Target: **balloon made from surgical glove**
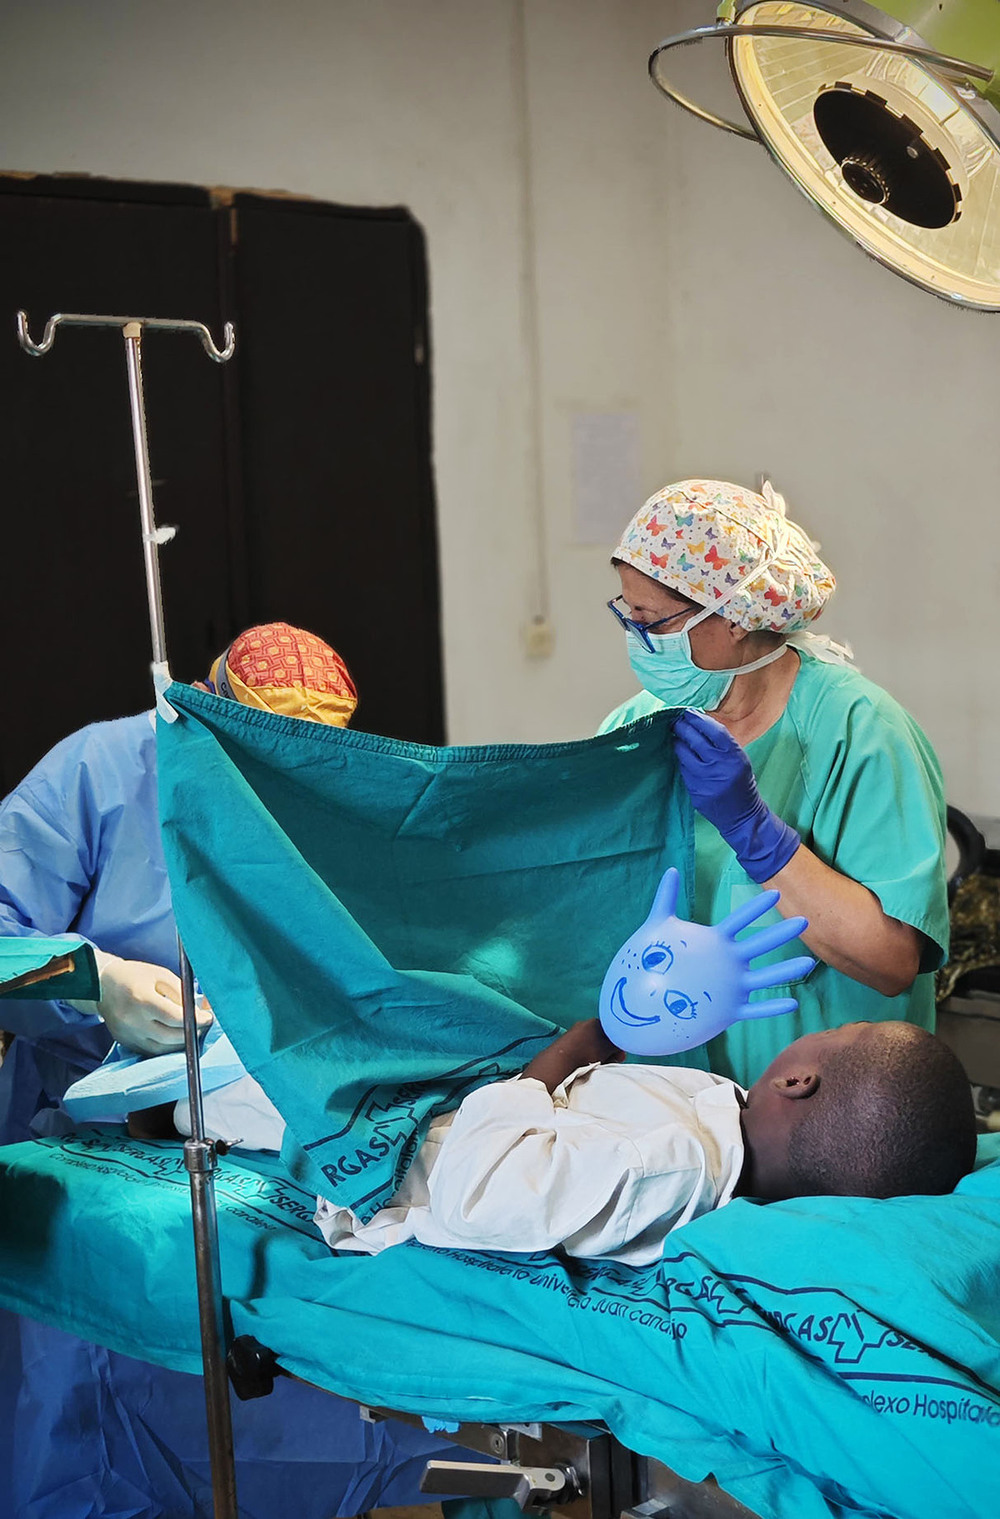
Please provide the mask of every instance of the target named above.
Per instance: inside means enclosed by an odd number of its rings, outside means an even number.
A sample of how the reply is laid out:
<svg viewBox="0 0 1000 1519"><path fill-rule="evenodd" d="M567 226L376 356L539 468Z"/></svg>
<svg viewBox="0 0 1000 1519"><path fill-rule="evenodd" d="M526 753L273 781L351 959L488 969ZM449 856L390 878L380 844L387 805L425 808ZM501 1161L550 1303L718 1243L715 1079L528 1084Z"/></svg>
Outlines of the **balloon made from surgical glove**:
<svg viewBox="0 0 1000 1519"><path fill-rule="evenodd" d="M606 1034L621 1049L641 1056L662 1056L680 1053L701 1045L739 1020L763 1018L797 1010L797 1000L787 997L751 1002L748 995L754 990L776 986L809 974L816 962L807 955L793 958L753 971L748 962L797 938L808 925L804 917L788 918L738 942L735 936L772 908L781 896L777 890L764 891L714 927L684 921L675 915L679 881L677 869L666 870L646 921L621 947L608 969L600 994L600 1021Z"/></svg>

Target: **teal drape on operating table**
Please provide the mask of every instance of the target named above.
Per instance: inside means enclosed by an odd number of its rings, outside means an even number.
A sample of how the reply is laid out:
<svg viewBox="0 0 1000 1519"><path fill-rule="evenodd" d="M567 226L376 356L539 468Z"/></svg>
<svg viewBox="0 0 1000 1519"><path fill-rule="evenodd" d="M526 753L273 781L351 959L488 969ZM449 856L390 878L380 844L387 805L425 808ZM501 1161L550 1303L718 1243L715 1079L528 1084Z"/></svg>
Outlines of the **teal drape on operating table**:
<svg viewBox="0 0 1000 1519"><path fill-rule="evenodd" d="M671 863L682 872L681 913L694 871L691 805L674 767L669 712L600 738L570 744L431 748L273 715L176 685L169 690L178 720L158 725L158 764L164 844L179 930L200 982L248 1069L259 1079L308 1157L314 1186L367 1217L390 1195L432 1113L455 1105L473 1086L519 1068L561 1028L596 1014L600 984L613 953L645 915L661 873Z"/></svg>
<svg viewBox="0 0 1000 1519"><path fill-rule="evenodd" d="M961 1519L988 1514L1000 1456L1000 1135L980 1140L981 1167L949 1197L801 1198L764 1207L740 1198L671 1234L662 1260L644 1269L551 1255L432 1250L411 1242L370 1257L329 1251L313 1224L314 1195L288 1179L276 1157L224 1157L216 1177L222 1279L234 1330L274 1349L284 1370L350 1398L443 1420L519 1423L600 1420L627 1446L697 1480L711 1471L725 1489L767 1519ZM0 1303L133 1356L192 1372L200 1367L188 1177L179 1145L84 1133L2 1148L0 1162Z"/></svg>

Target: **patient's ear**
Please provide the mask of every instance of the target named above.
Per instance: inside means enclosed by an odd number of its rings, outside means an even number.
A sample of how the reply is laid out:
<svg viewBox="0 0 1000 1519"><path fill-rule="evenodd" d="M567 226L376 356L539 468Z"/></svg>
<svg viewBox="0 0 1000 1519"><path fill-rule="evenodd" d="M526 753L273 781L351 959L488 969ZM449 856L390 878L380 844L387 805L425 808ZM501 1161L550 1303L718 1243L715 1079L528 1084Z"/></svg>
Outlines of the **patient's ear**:
<svg viewBox="0 0 1000 1519"><path fill-rule="evenodd" d="M773 1077L770 1084L779 1096L794 1100L806 1099L814 1095L820 1085L820 1076L817 1070L803 1067L786 1072L784 1075Z"/></svg>

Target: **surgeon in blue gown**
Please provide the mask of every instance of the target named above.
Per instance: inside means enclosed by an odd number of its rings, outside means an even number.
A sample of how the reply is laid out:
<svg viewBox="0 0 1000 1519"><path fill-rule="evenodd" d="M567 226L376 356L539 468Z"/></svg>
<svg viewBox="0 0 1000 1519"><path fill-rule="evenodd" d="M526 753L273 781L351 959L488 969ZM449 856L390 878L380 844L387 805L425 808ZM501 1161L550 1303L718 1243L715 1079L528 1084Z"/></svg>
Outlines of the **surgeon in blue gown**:
<svg viewBox="0 0 1000 1519"><path fill-rule="evenodd" d="M57 1104L68 1086L102 1061L114 1040L143 1055L161 1054L184 1045L177 941L158 818L154 714L145 714L88 726L59 743L0 805L0 935L79 933L96 945L102 996L98 1003L5 1001L0 1016L4 1028L15 1037L0 1071L0 1143L66 1130ZM357 705L357 692L341 656L317 636L281 622L247 629L212 665L208 688L245 705L337 726L347 726Z"/></svg>
<svg viewBox="0 0 1000 1519"><path fill-rule="evenodd" d="M21 935L77 932L120 961L161 971L160 985L179 995L177 941L158 823L155 733L152 712L91 726L60 742L0 806L0 933ZM152 1054L157 1033L164 1051L183 1043L178 1000L153 991L164 1006L150 1006L144 1021L137 1005L130 1029L76 1003L6 1000L0 1012L4 1028L15 1036L0 1070L0 1140L9 1143L60 1127L55 1114L65 1088L103 1060L116 1036L133 1034L130 1046Z"/></svg>
<svg viewBox="0 0 1000 1519"><path fill-rule="evenodd" d="M66 1086L101 1062L114 1038L145 1054L182 1045L177 942L158 822L155 731L151 712L87 727L58 744L0 805L0 934L81 933L100 950L101 1003L3 1002L0 1023L15 1035L0 1069L0 1134L5 1142L64 1131L68 1122L57 1106ZM201 1378L149 1366L38 1323L0 1312L0 1519L89 1519L98 1514L193 1519L212 1512ZM420 1502L418 1481L427 1457L443 1449L428 1433L401 1424L364 1424L354 1406L282 1377L269 1397L232 1407L242 1519L271 1519L284 1512L305 1519L351 1514L382 1504ZM278 623L244 633L214 665L209 680L216 691L254 706L345 725L357 704L354 686L340 656L314 636Z"/></svg>

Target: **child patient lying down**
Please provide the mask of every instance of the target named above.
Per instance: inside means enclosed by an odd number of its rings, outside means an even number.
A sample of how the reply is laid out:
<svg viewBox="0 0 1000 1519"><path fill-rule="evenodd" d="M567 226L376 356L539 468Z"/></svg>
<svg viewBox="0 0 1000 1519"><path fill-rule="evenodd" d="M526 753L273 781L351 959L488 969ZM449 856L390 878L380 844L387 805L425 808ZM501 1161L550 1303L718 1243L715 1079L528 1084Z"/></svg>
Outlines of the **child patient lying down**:
<svg viewBox="0 0 1000 1519"><path fill-rule="evenodd" d="M388 1205L364 1226L348 1211L320 1198L315 1219L331 1247L372 1253L412 1237L428 1245L522 1252L561 1248L574 1257L602 1257L638 1266L658 1259L669 1231L741 1194L767 1200L826 1194L878 1197L949 1192L974 1163L977 1134L969 1085L957 1059L938 1038L909 1023L855 1023L800 1038L783 1051L746 1093L729 1079L682 1067L628 1064L595 1019L577 1024L531 1061L519 1076L476 1089L455 1112L436 1117L402 1184Z"/></svg>

